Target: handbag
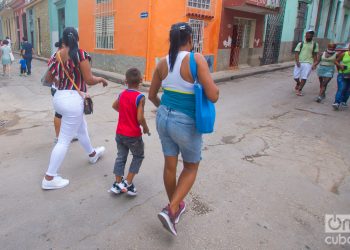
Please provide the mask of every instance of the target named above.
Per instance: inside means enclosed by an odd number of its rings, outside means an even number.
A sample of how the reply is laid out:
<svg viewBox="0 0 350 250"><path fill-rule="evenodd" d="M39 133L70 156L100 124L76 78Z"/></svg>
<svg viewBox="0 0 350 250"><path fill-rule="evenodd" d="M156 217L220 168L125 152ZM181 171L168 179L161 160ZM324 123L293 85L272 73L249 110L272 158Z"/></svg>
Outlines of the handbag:
<svg viewBox="0 0 350 250"><path fill-rule="evenodd" d="M13 54L11 51L9 54L11 62L14 62L15 59Z"/></svg>
<svg viewBox="0 0 350 250"><path fill-rule="evenodd" d="M199 83L198 79L197 70L197 65L195 61L194 54L192 51L190 54L190 67L192 76L195 81L194 83L195 101L195 120L196 128L198 132L203 134L208 133L212 133L214 129L215 120L216 114L214 103L209 100L206 95L204 91L203 86Z"/></svg>
<svg viewBox="0 0 350 250"><path fill-rule="evenodd" d="M79 95L83 98L84 102L84 114L88 115L93 113L93 102L90 96L84 95L80 90L72 79L67 72L63 63L61 59L60 54L58 51L56 54L59 61L63 69L65 74L69 79L74 86L77 91L78 91Z"/></svg>
<svg viewBox="0 0 350 250"><path fill-rule="evenodd" d="M48 75L49 70L47 69L41 79L41 82L43 86L50 87L52 86L52 83L46 81L47 73Z"/></svg>

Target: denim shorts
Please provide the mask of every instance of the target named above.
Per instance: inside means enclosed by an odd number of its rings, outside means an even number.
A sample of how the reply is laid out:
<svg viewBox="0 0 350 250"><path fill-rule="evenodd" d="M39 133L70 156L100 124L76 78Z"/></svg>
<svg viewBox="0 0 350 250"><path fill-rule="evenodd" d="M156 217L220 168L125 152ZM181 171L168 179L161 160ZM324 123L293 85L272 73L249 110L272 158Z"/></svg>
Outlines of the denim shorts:
<svg viewBox="0 0 350 250"><path fill-rule="evenodd" d="M162 146L163 154L166 156L177 156L181 153L184 162L191 163L198 163L201 159L202 138L202 134L197 132L194 119L193 119L185 114L171 109L165 106L161 105L158 109L157 113L156 122L157 129Z"/></svg>

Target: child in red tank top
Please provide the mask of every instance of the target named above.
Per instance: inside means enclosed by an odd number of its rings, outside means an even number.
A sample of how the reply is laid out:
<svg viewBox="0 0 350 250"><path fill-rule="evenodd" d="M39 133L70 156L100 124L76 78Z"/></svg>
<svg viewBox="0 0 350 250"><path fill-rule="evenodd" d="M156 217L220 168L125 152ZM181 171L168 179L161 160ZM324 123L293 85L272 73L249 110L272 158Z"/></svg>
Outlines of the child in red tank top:
<svg viewBox="0 0 350 250"><path fill-rule="evenodd" d="M128 89L119 94L112 107L119 112L118 122L116 132L116 139L118 151L113 173L115 174L116 179L110 190L114 193L118 194L121 193L126 193L133 196L137 194L136 188L133 182L135 175L139 172L144 156L144 144L142 138L142 134L140 126L142 126L144 134L149 134L149 130L144 115L145 96L140 92L138 90L139 86L142 81L141 72L135 68L130 68L126 74L126 82L128 86ZM133 156L127 177L124 180L124 171L129 151L131 152Z"/></svg>

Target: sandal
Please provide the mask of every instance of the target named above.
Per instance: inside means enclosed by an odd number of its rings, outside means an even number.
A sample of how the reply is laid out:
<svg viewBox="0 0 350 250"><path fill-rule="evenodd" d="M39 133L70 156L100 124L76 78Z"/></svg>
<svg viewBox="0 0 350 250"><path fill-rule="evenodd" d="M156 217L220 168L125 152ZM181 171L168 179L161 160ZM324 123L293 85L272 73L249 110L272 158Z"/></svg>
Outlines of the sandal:
<svg viewBox="0 0 350 250"><path fill-rule="evenodd" d="M296 91L296 95L299 96L304 96L304 94L300 91Z"/></svg>

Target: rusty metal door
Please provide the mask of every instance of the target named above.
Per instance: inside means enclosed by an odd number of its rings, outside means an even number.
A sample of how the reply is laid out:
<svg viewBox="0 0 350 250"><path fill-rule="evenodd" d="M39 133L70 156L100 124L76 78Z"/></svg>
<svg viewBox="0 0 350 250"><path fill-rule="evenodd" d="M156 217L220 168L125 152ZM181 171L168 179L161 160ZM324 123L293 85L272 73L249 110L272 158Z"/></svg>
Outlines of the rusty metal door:
<svg viewBox="0 0 350 250"><path fill-rule="evenodd" d="M239 23L237 23L233 25L232 40L231 48L230 61L230 67L238 67L240 50L241 45L242 33L243 29L243 25Z"/></svg>

